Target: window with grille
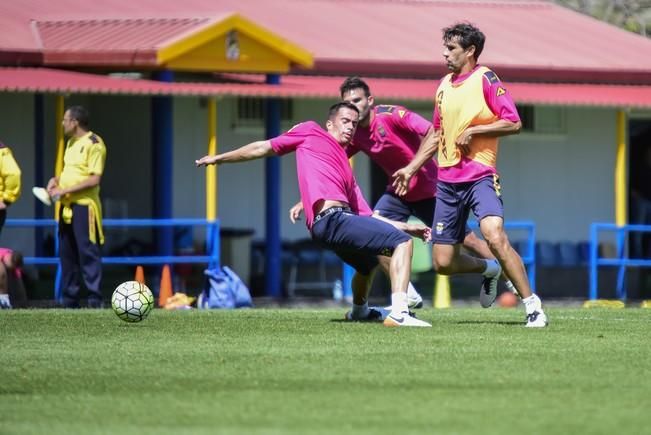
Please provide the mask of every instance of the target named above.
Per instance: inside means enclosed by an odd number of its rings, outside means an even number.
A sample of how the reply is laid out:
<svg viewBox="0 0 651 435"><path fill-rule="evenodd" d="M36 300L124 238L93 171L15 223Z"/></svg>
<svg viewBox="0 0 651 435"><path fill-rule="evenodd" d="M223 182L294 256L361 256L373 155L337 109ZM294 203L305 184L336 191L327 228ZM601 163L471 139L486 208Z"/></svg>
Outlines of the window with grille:
<svg viewBox="0 0 651 435"><path fill-rule="evenodd" d="M265 98L253 97L238 97L236 105L236 126L264 126L265 113L266 109ZM290 121L293 119L293 101L290 99L280 99L280 110L281 122Z"/></svg>

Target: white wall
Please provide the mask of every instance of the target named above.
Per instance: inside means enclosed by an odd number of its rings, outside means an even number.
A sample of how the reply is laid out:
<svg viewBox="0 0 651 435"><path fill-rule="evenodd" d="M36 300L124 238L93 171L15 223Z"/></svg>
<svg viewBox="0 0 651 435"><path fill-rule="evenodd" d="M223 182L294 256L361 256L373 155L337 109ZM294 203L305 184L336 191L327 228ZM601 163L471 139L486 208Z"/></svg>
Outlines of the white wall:
<svg viewBox="0 0 651 435"><path fill-rule="evenodd" d="M615 153L615 110L595 108L565 108L565 132L551 135L523 134L502 140L498 168L501 174L507 220L532 220L537 222L538 240L586 240L588 235L589 224L594 221L613 221L614 215L613 173ZM149 217L151 213L151 193L154 183L151 178L150 99L145 97L103 96L83 97L74 96L66 100L66 104L84 104L91 111L91 127L106 140L108 153L106 170L102 183L102 198L127 202L128 217ZM207 117L205 104L195 96L174 98L174 147L173 201L175 217L205 217L205 170L195 168L193 163L196 158L205 154L207 147ZM218 210L224 228L254 228L256 239L265 237L264 160L221 166L218 172ZM23 170L23 196L10 210L9 217L34 217L34 200L30 192L34 180L33 95L0 93L0 140L10 144ZM235 127L235 98L218 99L218 147L222 152L265 137L263 126ZM287 218L287 210L299 199L296 176L294 155L282 157L281 233L284 240L308 237L304 224L292 225ZM301 121L312 119L324 124L327 109L333 100L295 100L294 105L294 120L283 125L284 130ZM54 162L54 97L48 95L45 100L45 180L52 174ZM365 156L355 158L355 169L360 185L368 198L370 193L370 163ZM33 242L29 233L5 230L0 244L32 248ZM431 116L429 105L401 102L427 118Z"/></svg>
<svg viewBox="0 0 651 435"><path fill-rule="evenodd" d="M537 222L537 239L553 241L566 240L579 241L588 239L590 222L610 222L614 221L614 166L616 146L616 112L611 109L585 108L566 108L566 134L546 135L524 134L507 138L502 141L498 163L504 194L506 219L527 219Z"/></svg>

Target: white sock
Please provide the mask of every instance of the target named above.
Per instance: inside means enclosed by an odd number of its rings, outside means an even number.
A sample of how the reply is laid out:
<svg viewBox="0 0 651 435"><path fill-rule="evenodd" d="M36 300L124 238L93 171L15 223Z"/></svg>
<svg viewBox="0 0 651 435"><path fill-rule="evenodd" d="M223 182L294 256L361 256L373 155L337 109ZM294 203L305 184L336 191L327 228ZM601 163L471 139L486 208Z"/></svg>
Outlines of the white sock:
<svg viewBox="0 0 651 435"><path fill-rule="evenodd" d="M369 309L368 302L366 302L362 305L359 305L353 304L352 309L352 317L358 318L362 318L367 317L370 310Z"/></svg>
<svg viewBox="0 0 651 435"><path fill-rule="evenodd" d="M420 296L418 291L415 288L411 282L409 282L408 285L407 293L408 297L410 297L415 298Z"/></svg>
<svg viewBox="0 0 651 435"><path fill-rule="evenodd" d="M408 312L407 293L403 292L395 292L391 294L392 306L391 312L395 314L399 314L404 312Z"/></svg>
<svg viewBox="0 0 651 435"><path fill-rule="evenodd" d="M8 294L0 294L0 301L2 301L5 306L11 307L10 299Z"/></svg>
<svg viewBox="0 0 651 435"><path fill-rule="evenodd" d="M482 274L487 277L493 277L497 275L501 270L501 268L497 260L492 259L490 260L485 260L486 262L486 268Z"/></svg>
<svg viewBox="0 0 651 435"><path fill-rule="evenodd" d="M506 288L513 293L518 296L519 296L519 293L514 285L510 280L506 280L505 283Z"/></svg>
<svg viewBox="0 0 651 435"><path fill-rule="evenodd" d="M525 305L526 313L529 314L533 312L534 311L538 311L542 310L541 304L541 300L539 298L536 294L532 294L531 296L526 298L522 299L522 301Z"/></svg>

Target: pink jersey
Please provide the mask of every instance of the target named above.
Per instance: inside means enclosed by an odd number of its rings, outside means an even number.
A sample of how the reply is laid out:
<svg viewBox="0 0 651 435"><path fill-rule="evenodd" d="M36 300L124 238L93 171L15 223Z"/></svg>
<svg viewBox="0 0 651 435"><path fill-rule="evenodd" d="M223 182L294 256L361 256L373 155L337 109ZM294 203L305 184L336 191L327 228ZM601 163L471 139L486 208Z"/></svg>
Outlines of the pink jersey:
<svg viewBox="0 0 651 435"><path fill-rule="evenodd" d="M483 87L483 97L491 111L500 119L515 122L521 121L520 120L515 104L507 89L493 72L491 71L485 73L482 81ZM462 156L461 161L455 166L439 169L439 178L443 181L457 183L475 181L486 176L496 173L495 168L487 166L481 163ZM454 77L452 81L453 84L461 83L473 73L481 65L476 65L471 72ZM441 128L440 116L437 105L435 105L433 117L433 124L436 131Z"/></svg>
<svg viewBox="0 0 651 435"><path fill-rule="evenodd" d="M332 136L313 121L308 121L297 125L287 132L271 140L271 145L275 153L281 155L296 151L296 158L297 172L301 200L304 206L307 228L311 229L314 219L314 205L321 200L329 200L346 202L356 214L370 216L372 211L365 200L358 186L344 149Z"/></svg>
<svg viewBox="0 0 651 435"><path fill-rule="evenodd" d="M419 148L421 141L431 126L430 122L401 106L380 105L373 108L372 120L368 128L358 126L352 142L347 148L347 153L349 157L361 151L367 154L373 162L380 166L390 178L395 171L408 165L414 157ZM408 193L403 198L407 201L417 201L434 197L436 193L437 167L432 159L420 169L411 179ZM387 187L387 191L394 192L391 178Z"/></svg>
<svg viewBox="0 0 651 435"><path fill-rule="evenodd" d="M4 256L13 254L13 250L12 250L8 248L0 248L0 261ZM20 268L15 268L14 270L14 274L17 278L21 278L22 276L22 269Z"/></svg>

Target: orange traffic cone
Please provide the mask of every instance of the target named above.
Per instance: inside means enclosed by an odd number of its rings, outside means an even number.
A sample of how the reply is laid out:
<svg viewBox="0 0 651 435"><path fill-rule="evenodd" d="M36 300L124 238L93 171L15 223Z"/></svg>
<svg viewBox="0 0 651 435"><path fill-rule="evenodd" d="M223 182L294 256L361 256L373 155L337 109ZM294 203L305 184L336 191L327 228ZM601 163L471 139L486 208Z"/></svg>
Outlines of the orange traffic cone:
<svg viewBox="0 0 651 435"><path fill-rule="evenodd" d="M164 265L162 271L160 283L159 294L158 307L164 307L168 299L173 296L172 282L170 269L168 265Z"/></svg>
<svg viewBox="0 0 651 435"><path fill-rule="evenodd" d="M142 284L145 284L145 280L144 271L143 267L140 265L138 265L136 269L135 276L134 280Z"/></svg>

